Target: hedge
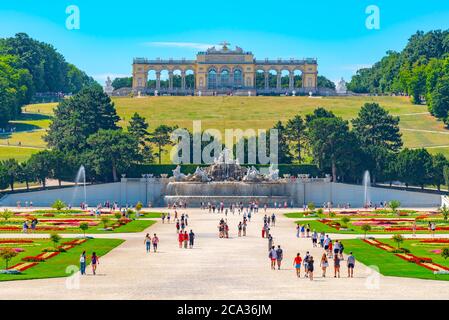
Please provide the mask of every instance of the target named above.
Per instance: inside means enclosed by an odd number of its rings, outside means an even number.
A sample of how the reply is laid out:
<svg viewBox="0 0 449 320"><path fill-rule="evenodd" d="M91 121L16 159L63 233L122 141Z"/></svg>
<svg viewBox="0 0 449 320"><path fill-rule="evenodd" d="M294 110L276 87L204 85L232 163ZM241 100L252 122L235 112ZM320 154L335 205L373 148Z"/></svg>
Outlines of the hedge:
<svg viewBox="0 0 449 320"><path fill-rule="evenodd" d="M135 165L130 168L127 173L127 177L132 178L140 178L144 174L152 174L157 177L160 177L161 174L167 174L172 177L172 171L178 166L174 164L143 164L141 165ZM281 176L285 174L289 174L293 176L300 174L308 174L313 177L318 176L322 176L322 174L316 165L312 164L278 164L279 171ZM197 165L199 164L181 164L181 172L185 174L194 173L198 166L203 167L210 166L206 164ZM262 165L258 164L253 166L258 169L265 167L269 167L269 165ZM246 166L251 166L253 165L243 165Z"/></svg>

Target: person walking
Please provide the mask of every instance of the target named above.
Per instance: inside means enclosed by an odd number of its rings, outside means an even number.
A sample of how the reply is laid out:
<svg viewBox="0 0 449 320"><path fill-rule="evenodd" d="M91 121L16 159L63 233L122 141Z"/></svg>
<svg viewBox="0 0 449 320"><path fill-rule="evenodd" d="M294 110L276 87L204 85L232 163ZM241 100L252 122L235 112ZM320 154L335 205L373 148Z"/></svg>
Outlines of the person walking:
<svg viewBox="0 0 449 320"><path fill-rule="evenodd" d="M159 239L156 234L157 233L155 233L152 239L153 249L154 252L158 251L157 250L158 245L159 241Z"/></svg>
<svg viewBox="0 0 449 320"><path fill-rule="evenodd" d="M318 235L318 233L314 230L312 234L312 243L313 247L317 247Z"/></svg>
<svg viewBox="0 0 449 320"><path fill-rule="evenodd" d="M308 277L308 263L310 258L310 254L309 251L307 251L303 261L304 263L304 267L305 277Z"/></svg>
<svg viewBox="0 0 449 320"><path fill-rule="evenodd" d="M353 274L355 265L355 257L354 257L352 252L350 252L350 254L347 258L348 276L348 277L353 278Z"/></svg>
<svg viewBox="0 0 449 320"><path fill-rule="evenodd" d="M299 222L296 227L296 237L299 238L300 236L300 230L301 228Z"/></svg>
<svg viewBox="0 0 449 320"><path fill-rule="evenodd" d="M298 278L300 278L300 274L301 268L302 259L299 252L297 255L294 259L293 264L296 270L296 274Z"/></svg>
<svg viewBox="0 0 449 320"><path fill-rule="evenodd" d="M144 243L146 247L146 252L149 253L151 252L151 238L149 234L150 233L147 233L144 240Z"/></svg>
<svg viewBox="0 0 449 320"><path fill-rule="evenodd" d="M184 236L182 232L181 231L178 235L179 248L182 248L182 244L184 240Z"/></svg>
<svg viewBox="0 0 449 320"><path fill-rule="evenodd" d="M329 267L328 260L326 253L323 253L321 260L320 265L322 269L322 276L323 278L326 277L326 272L328 265Z"/></svg>
<svg viewBox="0 0 449 320"><path fill-rule="evenodd" d="M273 246L273 238L270 234L267 239L268 239L268 250L270 251Z"/></svg>
<svg viewBox="0 0 449 320"><path fill-rule="evenodd" d="M266 231L265 224L262 229L262 238L265 238L265 233Z"/></svg>
<svg viewBox="0 0 449 320"><path fill-rule="evenodd" d="M93 252L91 258L91 262L93 275L96 275L97 266L99 263L99 259L95 252Z"/></svg>
<svg viewBox="0 0 449 320"><path fill-rule="evenodd" d="M242 222L239 222L238 227L238 237L241 237L242 233Z"/></svg>
<svg viewBox="0 0 449 320"><path fill-rule="evenodd" d="M308 260L308 275L310 280L312 281L313 279L314 265L314 261L313 256L309 256L311 257Z"/></svg>
<svg viewBox="0 0 449 320"><path fill-rule="evenodd" d="M339 244L340 248L339 247L339 252L340 260L344 260L343 251L344 253L344 246L342 242L340 240Z"/></svg>
<svg viewBox="0 0 449 320"><path fill-rule="evenodd" d="M272 270L276 270L275 269L276 264L277 256L276 250L274 246L273 245L269 252L269 256L271 268Z"/></svg>
<svg viewBox="0 0 449 320"><path fill-rule="evenodd" d="M186 249L187 249L188 246L189 236L187 232L188 231L184 231L183 240L185 250Z"/></svg>
<svg viewBox="0 0 449 320"><path fill-rule="evenodd" d="M190 249L192 249L194 245L195 234L194 233L191 229L189 235L189 245Z"/></svg>
<svg viewBox="0 0 449 320"><path fill-rule="evenodd" d="M246 236L247 225L246 221L245 221L242 226L243 236Z"/></svg>
<svg viewBox="0 0 449 320"><path fill-rule="evenodd" d="M337 274L339 279L340 277L340 259L338 255L335 255L333 259L334 259L334 278L337 278Z"/></svg>
<svg viewBox="0 0 449 320"><path fill-rule="evenodd" d="M86 251L83 251L80 257L80 269L81 275L86 275Z"/></svg>
<svg viewBox="0 0 449 320"><path fill-rule="evenodd" d="M321 232L320 235L320 245L323 249L324 247L325 233L323 232Z"/></svg>
<svg viewBox="0 0 449 320"><path fill-rule="evenodd" d="M278 270L280 270L282 261L283 259L283 250L282 250L280 245L278 245L278 247L276 251L277 262Z"/></svg>
<svg viewBox="0 0 449 320"><path fill-rule="evenodd" d="M271 217L271 222L272 226L275 226L276 217L277 216L273 213Z"/></svg>
<svg viewBox="0 0 449 320"><path fill-rule="evenodd" d="M179 234L180 228L180 224L178 219L176 222L176 227L178 235Z"/></svg>
<svg viewBox="0 0 449 320"><path fill-rule="evenodd" d="M169 211L167 214L167 221L169 225L170 223L171 216Z"/></svg>

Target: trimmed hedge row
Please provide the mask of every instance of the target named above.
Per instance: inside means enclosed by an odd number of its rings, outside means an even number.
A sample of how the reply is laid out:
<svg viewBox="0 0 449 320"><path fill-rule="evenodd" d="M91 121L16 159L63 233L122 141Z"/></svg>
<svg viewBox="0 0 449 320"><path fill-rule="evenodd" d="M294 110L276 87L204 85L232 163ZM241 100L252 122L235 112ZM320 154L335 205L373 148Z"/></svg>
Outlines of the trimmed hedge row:
<svg viewBox="0 0 449 320"><path fill-rule="evenodd" d="M152 174L157 177L160 177L161 174L167 174L170 176L172 175L172 171L178 166L174 164L144 164L142 165L134 165L128 170L127 177L132 178L140 178L144 174ZM278 164L279 171L281 176L285 174L289 174L293 176L300 174L308 174L313 177L318 176L322 176L322 174L316 165L312 164ZM185 174L194 173L198 166L203 167L210 166L206 164L197 165L199 164L181 164L181 172ZM262 165L258 164L253 166L258 169L265 167L269 167L269 165ZM246 166L251 166L253 165L243 165Z"/></svg>

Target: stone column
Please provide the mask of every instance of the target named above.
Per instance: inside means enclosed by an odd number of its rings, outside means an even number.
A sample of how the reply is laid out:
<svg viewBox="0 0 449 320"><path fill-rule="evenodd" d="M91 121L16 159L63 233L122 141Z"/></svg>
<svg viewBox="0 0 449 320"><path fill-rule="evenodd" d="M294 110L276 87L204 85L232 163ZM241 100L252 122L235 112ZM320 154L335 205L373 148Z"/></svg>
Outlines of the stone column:
<svg viewBox="0 0 449 320"><path fill-rule="evenodd" d="M169 90L172 90L173 88L173 71L170 70L168 73L169 75Z"/></svg>
<svg viewBox="0 0 449 320"><path fill-rule="evenodd" d="M280 70L277 72L277 76L276 89L281 89L281 81L282 73Z"/></svg>
<svg viewBox="0 0 449 320"><path fill-rule="evenodd" d="M162 71L156 71L156 90L160 90L161 86L160 80L161 72Z"/></svg>
<svg viewBox="0 0 449 320"><path fill-rule="evenodd" d="M181 73L181 89L184 90L186 89L186 71L182 70Z"/></svg>
<svg viewBox="0 0 449 320"><path fill-rule="evenodd" d="M289 89L292 90L294 89L294 71L290 71L289 76Z"/></svg>
<svg viewBox="0 0 449 320"><path fill-rule="evenodd" d="M269 88L269 71L264 71L264 86L267 91Z"/></svg>

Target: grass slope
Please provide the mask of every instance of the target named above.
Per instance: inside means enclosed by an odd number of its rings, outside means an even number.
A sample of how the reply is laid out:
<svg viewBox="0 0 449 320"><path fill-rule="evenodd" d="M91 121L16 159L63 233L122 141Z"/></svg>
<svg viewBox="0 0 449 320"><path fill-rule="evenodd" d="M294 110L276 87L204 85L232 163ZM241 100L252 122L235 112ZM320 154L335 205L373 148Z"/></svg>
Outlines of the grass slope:
<svg viewBox="0 0 449 320"><path fill-rule="evenodd" d="M118 114L122 119L120 125L126 126L135 111L148 119L151 131L160 124L177 125L192 130L192 120L201 120L203 129L216 128L222 131L226 128L243 129L251 128L255 130L270 128L277 120L286 121L296 114L306 115L318 107L324 107L347 120L354 118L363 104L367 102L376 102L387 109L391 114L400 116L401 120L400 125L405 146L412 148L429 147L431 153L443 152L449 158L449 130L445 129L442 122L438 121L427 112L427 106L412 105L407 97L327 97L319 98L297 97L224 97L151 97L135 98L119 97L113 98ZM21 120L16 121L19 132L14 133L8 138L0 137L0 144L7 144L6 139L13 145L21 142L23 146L45 147L42 137L46 131L22 131L31 130L47 129L56 103L27 105L24 109L26 113ZM168 162L168 154L164 154L164 161Z"/></svg>

